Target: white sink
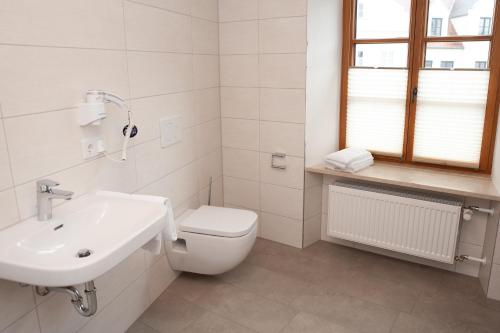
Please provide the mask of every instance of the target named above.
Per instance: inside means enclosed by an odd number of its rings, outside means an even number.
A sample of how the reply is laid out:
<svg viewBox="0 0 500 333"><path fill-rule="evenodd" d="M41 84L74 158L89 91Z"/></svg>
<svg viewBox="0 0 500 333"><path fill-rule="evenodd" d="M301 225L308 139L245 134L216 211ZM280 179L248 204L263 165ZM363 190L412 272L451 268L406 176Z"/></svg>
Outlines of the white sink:
<svg viewBox="0 0 500 333"><path fill-rule="evenodd" d="M17 224L0 232L0 278L38 286L59 287L76 285L93 280L112 268L157 235L164 228L167 209L165 198L106 192L97 193L83 196L55 209L53 217L50 221L38 221L36 217ZM92 252L88 257L79 258L77 254L81 249L88 249Z"/></svg>

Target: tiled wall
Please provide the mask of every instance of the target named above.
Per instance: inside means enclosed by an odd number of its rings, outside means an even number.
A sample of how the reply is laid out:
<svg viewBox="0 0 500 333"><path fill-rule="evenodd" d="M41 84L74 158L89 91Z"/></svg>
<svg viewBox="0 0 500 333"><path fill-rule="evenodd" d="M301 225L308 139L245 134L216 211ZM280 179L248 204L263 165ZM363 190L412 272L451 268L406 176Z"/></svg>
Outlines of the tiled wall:
<svg viewBox="0 0 500 333"><path fill-rule="evenodd" d="M225 205L251 209L260 213L260 236L272 240L298 247L302 247L303 211L305 91L306 35L307 0L219 0L220 33L220 65L222 134ZM271 155L274 151L287 153L286 170L271 169Z"/></svg>
<svg viewBox="0 0 500 333"><path fill-rule="evenodd" d="M219 97L218 16L218 0L136 0L71 0L27 1L4 0L0 7L0 96L1 109L0 130L0 230L32 216L36 213L35 180L48 177L62 183L61 188L74 191L76 196L101 188L111 190L167 196L172 199L177 215L189 206L194 207L207 200L209 176L214 178L213 199L222 205L222 172ZM31 287L21 288L14 282L0 281L0 332L46 332L123 332L159 294L175 276L164 256L154 257L140 250L97 280L99 311L93 318L80 317L73 309L66 294L55 294L44 297L36 297ZM77 106L87 88L108 90L129 99L140 134L131 141L128 161L119 165L103 157L90 160L81 159L80 140L88 129L81 129L77 123ZM101 130L112 157L117 157L122 138L120 131L125 122L125 115L111 108ZM182 115L184 128L182 142L163 149L159 145L159 119L171 115Z"/></svg>

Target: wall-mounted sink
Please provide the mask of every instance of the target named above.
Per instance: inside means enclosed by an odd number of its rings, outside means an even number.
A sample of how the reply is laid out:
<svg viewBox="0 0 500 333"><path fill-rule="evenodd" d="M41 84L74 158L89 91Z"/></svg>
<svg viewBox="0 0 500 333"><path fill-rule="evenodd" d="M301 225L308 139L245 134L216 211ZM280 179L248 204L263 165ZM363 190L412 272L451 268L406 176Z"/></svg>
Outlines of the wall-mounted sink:
<svg viewBox="0 0 500 333"><path fill-rule="evenodd" d="M75 199L71 202L55 209L53 217L50 221L38 221L36 217L17 224L0 232L0 278L38 286L55 287L78 285L93 280L112 268L161 232L164 227L167 211L166 198L124 194L111 192L98 192Z"/></svg>

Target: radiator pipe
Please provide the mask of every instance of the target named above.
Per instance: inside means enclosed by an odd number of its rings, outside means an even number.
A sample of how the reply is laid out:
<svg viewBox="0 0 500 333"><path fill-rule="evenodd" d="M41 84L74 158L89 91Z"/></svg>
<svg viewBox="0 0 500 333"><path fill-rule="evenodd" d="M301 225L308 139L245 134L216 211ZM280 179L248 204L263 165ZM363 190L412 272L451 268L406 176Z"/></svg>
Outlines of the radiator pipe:
<svg viewBox="0 0 500 333"><path fill-rule="evenodd" d="M464 262L468 261L477 262L484 265L486 264L486 258L479 258L466 255L455 256L455 261L460 262Z"/></svg>
<svg viewBox="0 0 500 333"><path fill-rule="evenodd" d="M468 207L464 207L462 212L464 220L466 221L470 221L472 217L472 215L476 212L480 212L488 214L492 216L494 215L494 209L491 209L481 208L477 206L466 206Z"/></svg>

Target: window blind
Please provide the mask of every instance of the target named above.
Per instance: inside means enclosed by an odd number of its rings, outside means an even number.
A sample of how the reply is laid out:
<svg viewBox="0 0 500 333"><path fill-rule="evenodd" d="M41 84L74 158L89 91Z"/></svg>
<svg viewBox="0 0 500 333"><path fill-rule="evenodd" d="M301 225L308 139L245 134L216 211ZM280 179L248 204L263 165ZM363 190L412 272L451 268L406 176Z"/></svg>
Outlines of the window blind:
<svg viewBox="0 0 500 333"><path fill-rule="evenodd" d="M421 70L419 74L419 86L415 126L413 160L417 161L476 168L479 166L489 79L490 71L443 71Z"/></svg>
<svg viewBox="0 0 500 333"><path fill-rule="evenodd" d="M346 124L346 147L358 147L370 150L371 152L394 156L402 157L405 121L406 97L408 73L406 69L382 69L350 68L348 75L348 90Z"/></svg>

